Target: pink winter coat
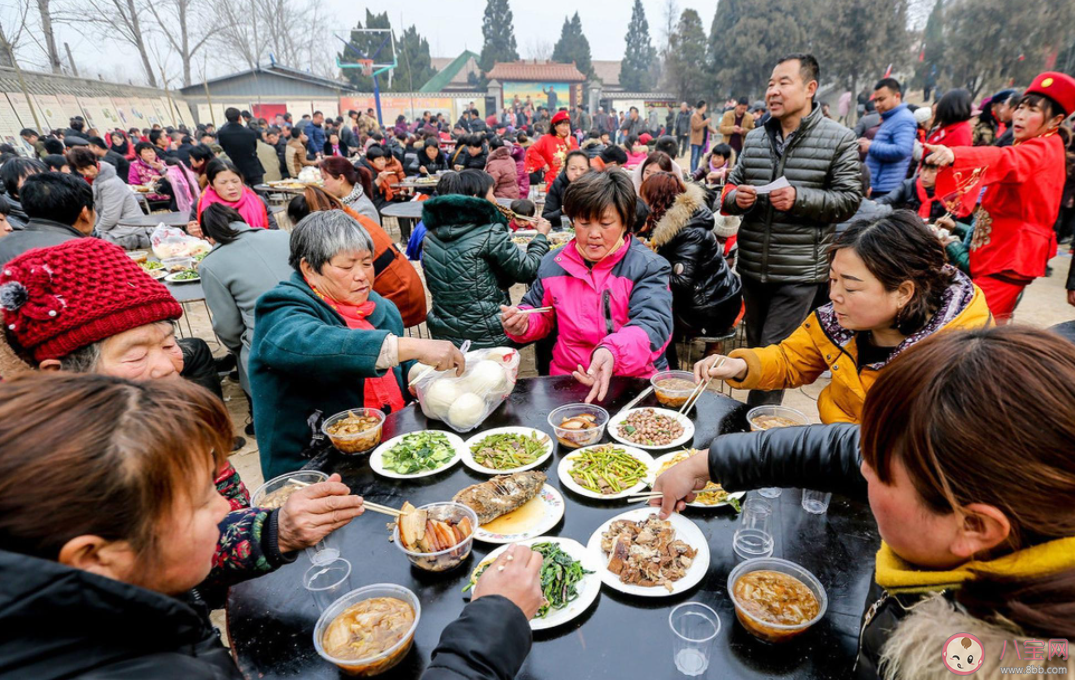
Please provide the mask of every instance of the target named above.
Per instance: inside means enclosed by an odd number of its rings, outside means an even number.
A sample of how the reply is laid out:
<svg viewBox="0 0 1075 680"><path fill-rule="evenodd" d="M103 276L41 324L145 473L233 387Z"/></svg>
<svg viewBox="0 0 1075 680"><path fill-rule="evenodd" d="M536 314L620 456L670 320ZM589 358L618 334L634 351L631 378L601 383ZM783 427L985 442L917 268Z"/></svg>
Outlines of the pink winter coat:
<svg viewBox="0 0 1075 680"><path fill-rule="evenodd" d="M540 266L537 279L523 298L520 308L553 307L553 312L529 315L528 331L518 336L508 334L511 339L520 343L529 343L546 336L555 328L558 332L550 371L552 375L570 374L579 365L589 367L593 351L603 347L611 351L615 360L614 375L645 378L668 366L664 353L672 332L672 296L669 286L670 264L638 240L628 236L624 244L614 253L590 268L578 252L573 239L560 249L546 254Z"/></svg>
<svg viewBox="0 0 1075 680"><path fill-rule="evenodd" d="M494 196L498 198L518 199L520 195L515 162L511 156L511 150L506 146L502 146L495 149L489 154L485 168L485 172L492 176L495 182L494 189Z"/></svg>
<svg viewBox="0 0 1075 680"><path fill-rule="evenodd" d="M516 166L517 181L519 189L519 194L522 199L528 197L530 185L529 175L526 171L525 163L526 149L516 144L512 148L511 155L515 162Z"/></svg>

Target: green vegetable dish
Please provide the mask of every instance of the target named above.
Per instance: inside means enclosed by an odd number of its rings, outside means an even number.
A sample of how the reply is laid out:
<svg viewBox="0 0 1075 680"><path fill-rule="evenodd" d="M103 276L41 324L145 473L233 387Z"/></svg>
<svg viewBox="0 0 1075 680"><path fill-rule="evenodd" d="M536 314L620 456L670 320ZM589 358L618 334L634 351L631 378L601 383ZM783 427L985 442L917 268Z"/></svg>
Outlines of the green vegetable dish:
<svg viewBox="0 0 1075 680"><path fill-rule="evenodd" d="M163 265L158 261L147 261L142 264L144 269L149 270L155 270L162 269Z"/></svg>
<svg viewBox="0 0 1075 680"><path fill-rule="evenodd" d="M184 270L173 276L174 280L189 280L198 279L199 275L197 271L193 270Z"/></svg>
<svg viewBox="0 0 1075 680"><path fill-rule="evenodd" d="M546 452L549 441L548 437L535 432L530 435L507 433L490 435L471 446L471 452L476 463L486 468L497 470L509 470L519 468L534 463Z"/></svg>
<svg viewBox="0 0 1075 680"><path fill-rule="evenodd" d="M413 474L441 469L457 455L444 433L427 431L407 435L382 456L382 464L384 469L401 474Z"/></svg>
<svg viewBox="0 0 1075 680"><path fill-rule="evenodd" d="M626 452L624 448L611 445L606 445L582 451L572 456L572 463L569 473L573 481L587 490L604 495L618 494L630 489L646 478L648 471L646 464Z"/></svg>
<svg viewBox="0 0 1075 680"><path fill-rule="evenodd" d="M534 618L544 618L552 610L560 610L579 597L578 586L585 575L594 573L583 568L580 561L574 559L567 553L563 551L557 543L544 542L530 545L530 549L542 555L543 562L540 574L540 580L543 594L547 602L536 614ZM480 564L472 575L470 581L462 592L467 592L475 585L478 579L493 562Z"/></svg>

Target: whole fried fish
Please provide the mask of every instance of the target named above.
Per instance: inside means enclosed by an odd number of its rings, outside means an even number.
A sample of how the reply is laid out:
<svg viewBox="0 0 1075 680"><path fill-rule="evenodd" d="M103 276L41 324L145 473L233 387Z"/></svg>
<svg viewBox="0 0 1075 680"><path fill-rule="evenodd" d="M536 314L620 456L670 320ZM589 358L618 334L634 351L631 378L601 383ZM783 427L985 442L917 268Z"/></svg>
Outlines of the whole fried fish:
<svg viewBox="0 0 1075 680"><path fill-rule="evenodd" d="M522 506L536 496L546 482L546 475L539 471L526 471L507 475L496 476L485 482L464 488L453 497L453 501L466 505L476 512L480 524L485 524Z"/></svg>

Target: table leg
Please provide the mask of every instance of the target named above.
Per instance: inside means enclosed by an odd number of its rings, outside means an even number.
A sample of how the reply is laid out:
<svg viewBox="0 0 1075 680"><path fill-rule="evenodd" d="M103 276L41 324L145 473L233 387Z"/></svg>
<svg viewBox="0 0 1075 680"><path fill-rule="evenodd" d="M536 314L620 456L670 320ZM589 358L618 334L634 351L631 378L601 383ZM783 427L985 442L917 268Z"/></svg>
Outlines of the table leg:
<svg viewBox="0 0 1075 680"><path fill-rule="evenodd" d="M404 250L405 250L410 238L414 226L417 220L412 218L400 217L396 219L400 227L401 235L401 241Z"/></svg>

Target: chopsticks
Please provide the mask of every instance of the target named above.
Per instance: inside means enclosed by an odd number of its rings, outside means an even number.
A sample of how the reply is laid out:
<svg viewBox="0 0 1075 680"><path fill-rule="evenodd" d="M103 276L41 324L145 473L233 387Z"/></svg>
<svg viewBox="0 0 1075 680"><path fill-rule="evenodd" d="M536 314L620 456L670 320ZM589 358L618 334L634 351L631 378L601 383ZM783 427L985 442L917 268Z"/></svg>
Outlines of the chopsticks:
<svg viewBox="0 0 1075 680"><path fill-rule="evenodd" d="M620 410L619 413L622 413L632 408L644 398L653 391L654 387L651 385L641 393Z"/></svg>
<svg viewBox="0 0 1075 680"><path fill-rule="evenodd" d="M708 387L712 380L712 378L708 378L704 383L699 383L699 386L692 393L679 412L682 415L687 414L694 406ZM726 357L722 357L715 367L716 368L720 368L726 360Z"/></svg>
<svg viewBox="0 0 1075 680"><path fill-rule="evenodd" d="M363 508L371 510L383 514L392 516L398 518L404 514L396 509L367 501L363 501Z"/></svg>
<svg viewBox="0 0 1075 680"><path fill-rule="evenodd" d="M435 366L429 366L408 383L408 387L412 387L418 382L435 369ZM471 340L467 340L460 346L460 352L465 355L471 344Z"/></svg>
<svg viewBox="0 0 1075 680"><path fill-rule="evenodd" d="M663 492L649 491L651 492L640 492L627 497L628 502L648 501L657 498L663 498Z"/></svg>
<svg viewBox="0 0 1075 680"><path fill-rule="evenodd" d="M519 311L519 315L526 315L538 313L544 313L548 312L553 311L553 307L549 306L545 307L533 308Z"/></svg>

